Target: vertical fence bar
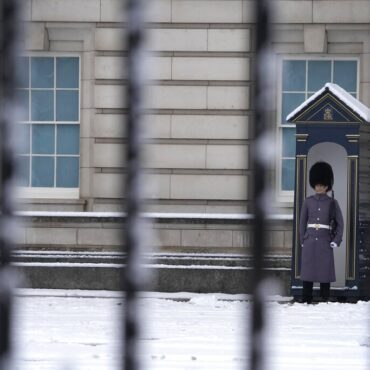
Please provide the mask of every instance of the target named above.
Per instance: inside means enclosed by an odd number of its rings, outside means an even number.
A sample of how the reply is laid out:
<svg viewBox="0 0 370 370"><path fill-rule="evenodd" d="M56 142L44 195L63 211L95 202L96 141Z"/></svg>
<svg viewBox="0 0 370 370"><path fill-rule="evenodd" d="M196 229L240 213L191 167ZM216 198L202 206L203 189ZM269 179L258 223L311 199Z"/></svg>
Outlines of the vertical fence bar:
<svg viewBox="0 0 370 370"><path fill-rule="evenodd" d="M125 345L123 364L125 370L139 370L138 351L139 319L138 314L138 293L141 288L143 279L140 269L140 259L141 241L140 234L144 231L140 227L140 126L143 106L143 71L141 67L143 63L144 20L144 5L142 0L127 0L127 24L126 35L128 52L127 63L128 72L127 91L127 104L128 108L127 123L126 176L125 196L126 200L126 214L125 236L126 266L124 270L124 290L126 294L125 305L124 341Z"/></svg>
<svg viewBox="0 0 370 370"><path fill-rule="evenodd" d="M13 215L14 163L14 147L16 143L12 133L15 124L16 110L15 86L16 82L16 59L18 47L18 37L20 26L20 5L18 0L1 0L0 19L0 113L0 369L10 369L11 345L11 333L12 289L16 282L10 268L11 253L15 231Z"/></svg>
<svg viewBox="0 0 370 370"><path fill-rule="evenodd" d="M249 368L252 370L262 370L265 368L264 363L264 333L265 321L264 317L265 311L264 302L263 285L265 277L263 270L263 262L265 250L265 246L267 205L267 195L266 176L267 168L266 151L267 132L268 98L269 94L266 90L270 82L267 80L270 73L266 68L269 68L269 31L269 0L256 0L255 4L256 26L255 90L255 118L254 116L255 134L253 152L253 170L254 212L255 214L253 232L253 253L254 259L253 282L253 295L250 339L251 343L250 350L250 361Z"/></svg>

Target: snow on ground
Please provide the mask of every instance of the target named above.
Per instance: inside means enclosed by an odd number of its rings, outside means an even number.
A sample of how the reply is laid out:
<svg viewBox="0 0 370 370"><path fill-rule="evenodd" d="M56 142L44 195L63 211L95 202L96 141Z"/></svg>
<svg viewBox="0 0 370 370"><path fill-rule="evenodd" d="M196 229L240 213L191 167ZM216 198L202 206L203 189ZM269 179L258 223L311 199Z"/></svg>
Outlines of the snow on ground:
<svg viewBox="0 0 370 370"><path fill-rule="evenodd" d="M108 292L48 290L19 290L15 300L14 334L15 370L118 370L121 350L120 337L122 302L119 293ZM142 369L201 370L235 370L244 369L247 360L249 323L251 304L240 296L205 294L173 294L150 293L141 295L140 308L144 322L140 337ZM283 304L273 300L268 303L267 358L269 370L331 370L364 370L368 368L367 363L370 334L368 324L370 313L370 303L344 304L334 303L313 305Z"/></svg>

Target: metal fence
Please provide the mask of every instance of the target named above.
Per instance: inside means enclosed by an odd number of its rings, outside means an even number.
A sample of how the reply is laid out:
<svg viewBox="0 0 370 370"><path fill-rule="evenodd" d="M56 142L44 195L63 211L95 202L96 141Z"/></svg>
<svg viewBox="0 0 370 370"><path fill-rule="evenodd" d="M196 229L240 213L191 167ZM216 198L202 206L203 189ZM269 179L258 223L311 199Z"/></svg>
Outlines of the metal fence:
<svg viewBox="0 0 370 370"><path fill-rule="evenodd" d="M14 207L13 196L15 167L14 154L15 139L13 131L17 108L15 92L16 76L16 59L18 47L20 22L20 3L16 0L2 0L0 4L0 96L0 209L0 330L0 369L11 369L11 341L12 293L16 280L12 272L10 265L11 254L15 229L14 224L13 211Z"/></svg>
<svg viewBox="0 0 370 370"><path fill-rule="evenodd" d="M123 333L122 369L135 370L140 368L138 361L138 336L140 319L137 315L138 294L142 286L142 278L139 265L141 239L139 231L140 226L140 121L142 114L142 102L143 80L141 65L143 61L143 43L145 27L144 17L144 0L127 0L127 18L128 72L127 96L128 108L127 131L126 175L125 192L127 217L124 230L125 252L127 256L127 263L122 280L122 288L125 293ZM0 226L0 369L10 369L11 347L10 333L12 305L12 287L15 280L11 278L10 261L12 239L13 209L14 167L14 146L12 131L15 122L16 104L15 88L16 78L15 70L19 32L20 2L15 0L1 0L1 21L0 40L1 44L0 67L0 157L1 162L0 205L1 209ZM256 23L257 37L256 41L255 124L254 166L255 211L254 234L254 280L252 329L249 334L251 338L251 348L246 350L250 359L249 368L253 370L263 369L263 353L264 311L263 288L264 278L262 266L265 242L264 235L266 212L265 206L266 192L266 159L262 154L262 148L266 139L266 106L264 102L267 86L266 76L258 66L265 65L268 57L269 19L268 0L258 0L256 4Z"/></svg>
<svg viewBox="0 0 370 370"><path fill-rule="evenodd" d="M140 289L139 254L140 249L139 216L140 197L138 193L140 168L140 138L139 133L142 110L142 90L143 86L141 77L142 47L145 25L143 18L143 0L128 0L128 19L127 23L128 45L128 122L127 177L126 188L127 210L126 239L127 265L125 275L126 308L125 343L125 370L132 370L139 369L137 358L137 345L139 322L140 318L136 314L137 294ZM252 321L250 335L250 349L246 349L251 362L246 365L252 370L264 370L264 330L265 325L264 314L264 287L265 277L263 271L263 263L265 251L265 234L267 213L266 202L268 195L266 180L266 175L268 164L271 158L267 158L264 149L269 139L267 124L269 105L265 102L271 92L271 83L270 76L262 66L268 66L270 55L269 51L270 15L269 0L260 0L255 3L256 28L255 89L255 133L253 163L254 175L254 210L253 247L254 269Z"/></svg>

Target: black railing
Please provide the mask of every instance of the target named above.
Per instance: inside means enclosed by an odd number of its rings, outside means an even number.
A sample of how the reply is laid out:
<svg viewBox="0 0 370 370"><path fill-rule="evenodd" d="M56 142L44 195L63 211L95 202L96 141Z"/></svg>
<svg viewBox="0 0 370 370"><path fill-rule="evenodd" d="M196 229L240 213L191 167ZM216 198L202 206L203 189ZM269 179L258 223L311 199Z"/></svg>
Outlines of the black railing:
<svg viewBox="0 0 370 370"><path fill-rule="evenodd" d="M271 81L269 80L270 72L268 68L270 63L269 25L270 19L269 0L259 0L255 2L256 18L256 36L255 79L255 87L254 91L255 105L254 128L255 136L253 144L253 200L255 217L253 231L253 255L254 261L253 288L253 295L250 338L250 357L249 370L262 370L265 368L264 363L264 355L265 345L264 340L265 318L265 307L264 303L265 285L265 276L263 268L266 240L266 220L268 212L268 189L266 181L266 176L269 161L267 147L274 143L269 143L268 122L270 87Z"/></svg>
<svg viewBox="0 0 370 370"><path fill-rule="evenodd" d="M124 350L122 354L122 368L126 370L139 370L138 353L139 318L138 314L138 293L142 287L143 280L140 271L141 230L140 225L140 125L143 106L143 44L145 24L143 19L144 13L144 0L127 0L127 26L126 30L128 50L127 108L127 138L125 196L125 206L127 215L124 230L124 250L127 256L122 283L122 288L125 293L124 316ZM14 143L11 131L15 123L16 101L15 89L16 81L16 56L19 25L19 0L1 0L1 12L0 41L1 45L0 68L0 156L1 164L0 207L0 369L10 369L11 341L10 334L12 298L12 280L10 270L10 259L13 235L7 230L12 229L13 219L14 159ZM265 222L267 214L265 205L267 197L266 176L267 167L265 155L260 155L266 142L267 122L266 94L268 74L260 66L268 66L269 22L268 0L257 0L256 5L256 16L255 127L254 155L253 165L255 217L253 246L254 259L253 309L252 320L250 358L249 368L253 370L263 369L264 347L263 335L264 327L264 311L263 290L264 277L262 264L265 251Z"/></svg>
<svg viewBox="0 0 370 370"><path fill-rule="evenodd" d="M141 235L143 231L140 227L140 185L140 125L143 107L143 58L144 50L143 46L144 36L144 0L127 0L127 31L128 58L127 105L128 109L127 122L127 136L125 198L125 206L127 214L124 232L124 240L126 256L126 266L124 270L123 289L125 293L124 348L123 369L128 370L136 370L140 368L138 360L138 340L140 319L138 315L138 293L142 286L143 280L140 265Z"/></svg>
<svg viewBox="0 0 370 370"><path fill-rule="evenodd" d="M15 89L16 81L16 60L20 26L20 6L18 0L1 0L0 5L0 99L0 369L11 369L11 341L12 291L15 285L15 279L10 266L11 254L15 232L13 213L13 199L15 164L14 155L15 137L13 133L17 109Z"/></svg>

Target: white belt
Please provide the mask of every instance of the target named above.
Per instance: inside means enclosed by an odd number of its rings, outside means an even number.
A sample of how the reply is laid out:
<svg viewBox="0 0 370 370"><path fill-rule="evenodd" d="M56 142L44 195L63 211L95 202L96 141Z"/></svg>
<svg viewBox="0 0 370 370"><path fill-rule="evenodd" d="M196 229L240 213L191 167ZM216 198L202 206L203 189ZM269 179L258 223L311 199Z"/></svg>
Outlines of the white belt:
<svg viewBox="0 0 370 370"><path fill-rule="evenodd" d="M330 229L330 226L329 225L319 224L307 224L307 227L310 228L315 228L317 230L321 228L326 229Z"/></svg>

